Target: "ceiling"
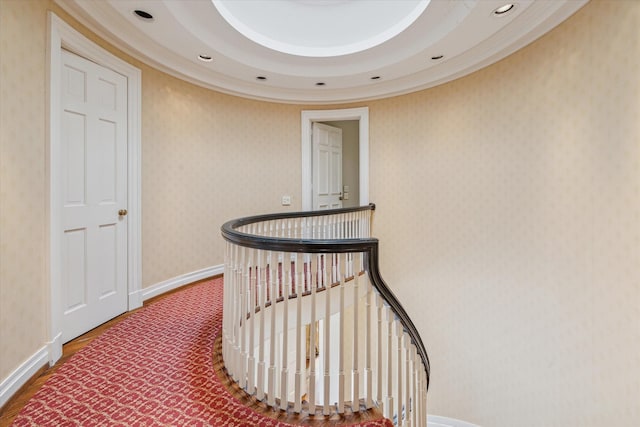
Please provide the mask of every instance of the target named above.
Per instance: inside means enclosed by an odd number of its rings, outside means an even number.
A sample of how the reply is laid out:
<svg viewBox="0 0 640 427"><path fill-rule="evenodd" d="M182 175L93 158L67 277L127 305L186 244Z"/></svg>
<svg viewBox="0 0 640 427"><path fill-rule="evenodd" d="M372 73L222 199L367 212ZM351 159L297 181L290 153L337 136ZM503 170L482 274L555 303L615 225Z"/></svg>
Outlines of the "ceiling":
<svg viewBox="0 0 640 427"><path fill-rule="evenodd" d="M122 50L146 63L182 79L204 87L239 96L276 102L318 104L342 103L383 98L432 87L463 76L497 61L530 43L562 22L584 5L588 0L228 0L55 0L59 5L103 38ZM507 4L515 5L507 12L499 15L495 10ZM135 10L152 14L152 19L142 19Z"/></svg>

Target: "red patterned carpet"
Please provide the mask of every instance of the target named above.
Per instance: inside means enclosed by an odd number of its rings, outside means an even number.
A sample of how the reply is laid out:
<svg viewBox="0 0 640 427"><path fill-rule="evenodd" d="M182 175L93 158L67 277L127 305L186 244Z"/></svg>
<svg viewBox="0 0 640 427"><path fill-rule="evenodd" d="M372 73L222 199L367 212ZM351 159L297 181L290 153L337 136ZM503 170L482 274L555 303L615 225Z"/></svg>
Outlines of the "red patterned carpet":
<svg viewBox="0 0 640 427"><path fill-rule="evenodd" d="M161 426L279 427L290 425L259 414L244 406L225 389L213 369L212 356L214 342L221 329L222 315L222 279L218 278L185 289L148 306L117 324L76 354L53 375L28 403L14 421L13 426ZM392 426L389 420L368 421L360 425L371 427Z"/></svg>

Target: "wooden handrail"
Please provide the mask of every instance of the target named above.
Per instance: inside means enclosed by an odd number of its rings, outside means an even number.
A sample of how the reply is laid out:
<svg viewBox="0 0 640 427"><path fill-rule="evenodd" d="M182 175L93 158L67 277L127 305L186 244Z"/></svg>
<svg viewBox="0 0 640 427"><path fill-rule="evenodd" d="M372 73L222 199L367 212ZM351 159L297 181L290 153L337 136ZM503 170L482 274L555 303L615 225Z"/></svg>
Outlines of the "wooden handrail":
<svg viewBox="0 0 640 427"><path fill-rule="evenodd" d="M401 426L411 418L415 426L426 426L426 393L429 387L430 365L425 347L416 327L397 298L382 278L379 267L379 240L370 236L374 204L357 208L259 215L228 221L220 229L227 243L225 262L225 308L223 357L227 357L229 373L247 392L270 406L286 410L290 399L297 414L303 409L301 394L308 388L309 411L314 414L317 402L324 415L331 415L334 400L336 413L344 414L346 402L352 401L352 410L359 411L354 405L364 396L365 409L378 403L386 416ZM315 327L322 328L322 355L317 358L322 370L316 368L306 349L308 379L304 379L302 340L306 330L308 342L317 342ZM364 357L360 359L358 339L355 335L345 344L346 317L356 332L363 321ZM371 323L373 298L377 307L377 323ZM371 345L378 342L374 367ZM330 347L338 344L339 352L332 354ZM288 354L291 350L294 365L289 365ZM361 379L367 389L358 390ZM397 356L392 356L391 347L396 348ZM329 326L329 322L339 321L339 325ZM324 391L316 397L316 387ZM372 385L376 387L377 396L373 396ZM377 331L377 340L372 337L373 330ZM363 304L363 312L359 312L358 304ZM348 388L351 394L345 397Z"/></svg>
<svg viewBox="0 0 640 427"><path fill-rule="evenodd" d="M258 215L227 221L221 228L223 239L240 246L256 249L296 253L343 253L362 252L366 254L365 260L367 264L367 268L372 284L391 308L395 315L399 317L401 323L415 345L427 373L427 389L429 385L430 373L430 362L423 342L413 322L402 305L383 279L379 269L379 242L377 238L339 239L304 239L258 236L236 230L239 227L260 222L284 219L333 215L370 210L375 211L375 203L367 206L317 211L304 211L289 213L279 213Z"/></svg>

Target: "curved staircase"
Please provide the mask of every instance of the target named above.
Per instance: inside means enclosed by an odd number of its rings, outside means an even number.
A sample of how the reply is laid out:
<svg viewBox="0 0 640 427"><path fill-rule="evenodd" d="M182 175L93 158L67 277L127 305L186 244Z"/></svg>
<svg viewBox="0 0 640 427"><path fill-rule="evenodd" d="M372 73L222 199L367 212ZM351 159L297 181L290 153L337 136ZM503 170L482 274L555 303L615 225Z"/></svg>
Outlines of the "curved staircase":
<svg viewBox="0 0 640 427"><path fill-rule="evenodd" d="M245 392L272 408L297 414L333 416L351 412L356 413L377 408L397 426L427 426L426 401L430 369L427 353L417 330L400 303L381 277L378 262L378 240L370 236L375 204L358 208L253 216L230 221L223 225L222 234L227 242L225 259L222 346L222 358L228 374Z"/></svg>

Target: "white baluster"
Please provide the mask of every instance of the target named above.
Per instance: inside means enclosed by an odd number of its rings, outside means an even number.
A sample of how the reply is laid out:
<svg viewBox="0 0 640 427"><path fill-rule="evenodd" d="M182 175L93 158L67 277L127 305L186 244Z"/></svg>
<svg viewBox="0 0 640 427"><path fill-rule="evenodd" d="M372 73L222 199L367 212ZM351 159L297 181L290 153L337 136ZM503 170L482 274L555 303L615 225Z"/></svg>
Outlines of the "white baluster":
<svg viewBox="0 0 640 427"><path fill-rule="evenodd" d="M426 427L427 423L427 395L426 391L427 385L426 370L423 369L422 371L423 385L424 383L422 396L423 404L423 416L424 424Z"/></svg>
<svg viewBox="0 0 640 427"><path fill-rule="evenodd" d="M240 350L241 355L240 359L239 380L238 382L242 388L246 388L247 356L248 358L247 349L247 324L248 304L247 300L248 296L247 293L250 286L249 266L245 260L243 260L243 278L240 296L241 300L240 333L241 331ZM244 256L252 250L246 249L244 252Z"/></svg>
<svg viewBox="0 0 640 427"><path fill-rule="evenodd" d="M385 416L389 419L393 419L393 403L392 380L393 365L392 352L393 342L392 338L393 334L393 313L388 307L384 307L387 315L387 340L386 344L387 350L387 360L386 358L387 375L386 386L387 384L386 399L384 407L385 411Z"/></svg>
<svg viewBox="0 0 640 427"><path fill-rule="evenodd" d="M326 268L325 261L326 257L325 254L319 254L317 255L318 261L318 270L319 272L317 281L319 286L324 287L325 285L325 279L326 273L325 275Z"/></svg>
<svg viewBox="0 0 640 427"><path fill-rule="evenodd" d="M359 338L360 334L359 317L359 276L353 276L353 309L354 313L353 320L353 329L354 333L353 336L352 369L352 410L355 412L359 412L360 408L360 397L359 386L360 382L359 365Z"/></svg>
<svg viewBox="0 0 640 427"><path fill-rule="evenodd" d="M324 394L323 399L323 415L330 415L330 366L331 344L331 338L330 334L331 330L330 324L331 310L330 306L331 298L331 284L329 283L329 278L325 278L325 305L324 328L324 357L323 361L324 369L324 375L323 390Z"/></svg>
<svg viewBox="0 0 640 427"><path fill-rule="evenodd" d="M255 356L255 325L257 298L257 274L256 263L254 257L257 251L253 249L251 252L249 272L249 308L248 312L249 318L249 329L248 362L247 384L246 389L247 393L252 394L255 392L255 369L256 365Z"/></svg>
<svg viewBox="0 0 640 427"><path fill-rule="evenodd" d="M383 346L382 339L382 299L378 293L376 292L374 296L376 300L377 322L378 344L376 361L377 359L377 366L378 364L376 371L377 375L376 388L376 400L378 404L384 407L384 403L382 399L383 390L382 383L382 371L384 363L382 359L382 350Z"/></svg>
<svg viewBox="0 0 640 427"><path fill-rule="evenodd" d="M416 409L418 424L420 426L426 425L426 416L423 412L423 408L422 393L423 385L421 373L419 370L416 374L417 392L415 406L416 404ZM423 416L425 417L425 421L423 423Z"/></svg>
<svg viewBox="0 0 640 427"><path fill-rule="evenodd" d="M410 338L408 334L404 332L403 337L403 358L405 367L404 368L404 383L405 387L404 394L404 425L407 427L412 427L410 415L411 405L410 385L411 381L410 358Z"/></svg>
<svg viewBox="0 0 640 427"><path fill-rule="evenodd" d="M402 405L404 402L402 399L402 326L399 321L395 320L394 323L396 339L396 360L397 364L396 369L396 387L397 393L395 397L397 407L396 408L398 416L398 421L397 425L401 427L403 425L402 414Z"/></svg>
<svg viewBox="0 0 640 427"><path fill-rule="evenodd" d="M230 306L228 307L229 315L228 325L230 329L230 341L228 344L228 348L229 360L233 363L226 364L232 377L237 378L236 364L232 362L238 360L239 356L235 349L238 339L238 324L239 316L238 312L240 308L239 303L239 296L238 294L242 276L240 260L240 247L236 245L233 245L233 278L230 284L230 302L229 300ZM225 306L225 313L227 308Z"/></svg>
<svg viewBox="0 0 640 427"><path fill-rule="evenodd" d="M332 235L331 239L338 239L340 238L339 233L339 215L331 215L330 218L332 230Z"/></svg>
<svg viewBox="0 0 640 427"><path fill-rule="evenodd" d="M233 330L232 333L233 338L232 345L232 355L228 370L229 369L233 379L237 382L239 381L239 360L241 359L240 354L240 331L242 311L241 294L243 274L243 266L242 262L243 258L244 248L237 247L236 249L237 253L235 271L235 278L232 291L233 292L232 313L231 321Z"/></svg>
<svg viewBox="0 0 640 427"><path fill-rule="evenodd" d="M403 334L401 322L395 321L396 330L397 346L397 414L398 426L400 427L404 426L403 421L403 378L402 373L403 369L402 356L402 340Z"/></svg>
<svg viewBox="0 0 640 427"><path fill-rule="evenodd" d="M343 271L340 278L339 309L339 313L338 350L338 405L337 410L339 414L344 414L345 389L344 357L345 341L344 333L345 303L344 299L345 287L345 280L344 273ZM340 257L345 256L342 253Z"/></svg>
<svg viewBox="0 0 640 427"><path fill-rule="evenodd" d="M351 227L352 223L351 222L352 217L352 213L346 213L344 217L344 221L345 221L344 225L345 233L345 238L349 239L354 237L352 231Z"/></svg>
<svg viewBox="0 0 640 427"><path fill-rule="evenodd" d="M284 264L283 266L283 274L287 280L283 277L284 284L283 297L284 299L282 303L283 307L282 324L282 345L281 349L282 353L281 377L280 386L280 408L283 410L287 410L288 406L288 336L289 329L288 327L289 297L291 286L291 270L290 265L284 272ZM289 258L289 254L283 254L282 258L285 260Z"/></svg>
<svg viewBox="0 0 640 427"><path fill-rule="evenodd" d="M373 211L370 210L366 211L365 220L365 229L366 237L370 237L371 233L371 220L372 212Z"/></svg>
<svg viewBox="0 0 640 427"><path fill-rule="evenodd" d="M309 349L309 360L310 370L308 387L309 409L309 414L314 416L316 409L316 332L316 303L316 295L318 286L319 268L318 257L310 257L309 274L311 278L310 282L311 292L311 301Z"/></svg>
<svg viewBox="0 0 640 427"><path fill-rule="evenodd" d="M237 270L237 258L234 256L233 275L233 280L229 281L229 306L223 311L223 315L228 316L228 339L226 345L226 352L225 361L234 360L233 348L235 340L235 312L236 308L235 299L235 294ZM225 366L232 377L233 377L233 365L225 362ZM233 248L235 252L235 244Z"/></svg>
<svg viewBox="0 0 640 427"><path fill-rule="evenodd" d="M305 290L304 288L305 293L311 291L312 283L311 266L312 254L304 254L304 262L305 268L304 272L305 276L305 280L304 282Z"/></svg>
<svg viewBox="0 0 640 427"><path fill-rule="evenodd" d="M259 293L260 314L259 333L259 351L258 362L257 385L257 391L256 396L258 400L263 400L265 393L264 379L265 375L265 330L266 314L265 307L267 287L266 278L266 269L268 268L264 263L265 252L259 251L258 255Z"/></svg>
<svg viewBox="0 0 640 427"><path fill-rule="evenodd" d="M418 366L422 366L416 363L417 353L416 346L411 344L411 362L412 372L411 376L412 380L412 388L411 401L412 407L411 414L412 426L418 426L417 419L417 409L416 405L417 389L417 372Z"/></svg>
<svg viewBox="0 0 640 427"><path fill-rule="evenodd" d="M299 271L299 263L300 255L296 255L295 263L296 281L297 288L296 291L297 296L296 301L297 305L296 310L296 364L295 379L294 412L299 413L301 412L302 404L302 378L303 374L302 369L303 357L305 356L305 352L303 349L303 339L302 337L304 329L302 323L302 309L303 281L304 283L303 274L304 273Z"/></svg>
<svg viewBox="0 0 640 427"><path fill-rule="evenodd" d="M345 239L349 238L350 234L350 227L349 223L350 221L351 213L343 213L342 216L342 224L341 226L343 230L343 238Z"/></svg>
<svg viewBox="0 0 640 427"><path fill-rule="evenodd" d="M231 308L229 299L230 295L230 289L232 285L231 280L231 265L230 267L231 260L230 247L231 243L226 240L225 247L225 267L223 283L223 305L224 309L223 314L222 335L223 339L222 344L222 356L224 361L225 357L228 361L227 344L229 339L228 318L228 312L226 316L225 313Z"/></svg>
<svg viewBox="0 0 640 427"><path fill-rule="evenodd" d="M335 237L335 216L331 215L329 215L328 217L327 215L328 230L328 234L327 238L330 239L334 239Z"/></svg>
<svg viewBox="0 0 640 427"><path fill-rule="evenodd" d="M322 216L322 238L324 239L328 239L330 238L328 232L328 220L326 216Z"/></svg>
<svg viewBox="0 0 640 427"><path fill-rule="evenodd" d="M270 262L269 288L271 294L270 303L271 312L270 325L270 351L268 377L268 406L275 407L276 371L276 335L277 299L277 287L275 282L277 281L277 274L278 256L272 253L272 258Z"/></svg>
<svg viewBox="0 0 640 427"><path fill-rule="evenodd" d="M311 218L302 218L302 231L301 238L304 239L308 239L311 237L310 228L310 224Z"/></svg>
<svg viewBox="0 0 640 427"><path fill-rule="evenodd" d="M365 405L367 409L373 408L372 365L372 302L373 292L371 286L368 286L366 296L366 311L365 344L365 385L366 389L365 394Z"/></svg>

